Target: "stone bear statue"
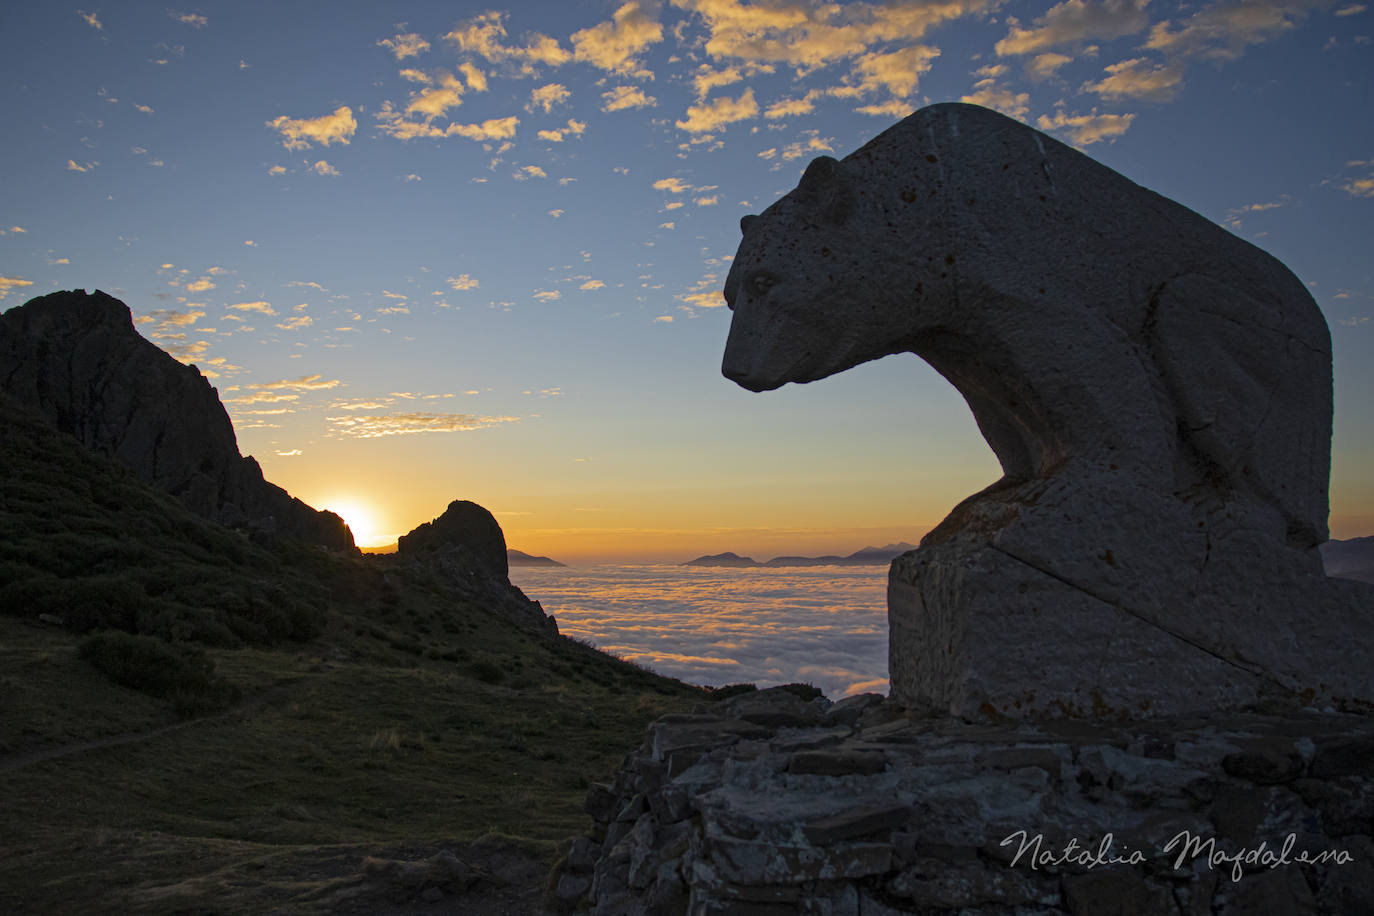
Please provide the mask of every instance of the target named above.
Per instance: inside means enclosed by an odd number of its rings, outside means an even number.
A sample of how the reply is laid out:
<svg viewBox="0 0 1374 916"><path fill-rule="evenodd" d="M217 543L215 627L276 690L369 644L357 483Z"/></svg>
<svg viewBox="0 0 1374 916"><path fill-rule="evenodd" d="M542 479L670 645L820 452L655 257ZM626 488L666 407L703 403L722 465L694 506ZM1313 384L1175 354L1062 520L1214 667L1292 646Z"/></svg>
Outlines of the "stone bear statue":
<svg viewBox="0 0 1374 916"><path fill-rule="evenodd" d="M1326 540L1332 405L1330 332L1303 284L1276 259L1207 220L1028 126L976 105L940 104L917 111L841 161L825 156L810 163L797 188L740 226L744 236L724 286L733 317L722 368L725 375L753 392L812 381L888 354L911 351L927 361L962 393L1004 472L1002 479L962 503L913 551L894 561L889 585L890 669L894 697L912 706L980 716L1135 715L1241 706L1278 693L1309 703L1374 701L1374 587L1325 577L1316 547Z"/></svg>

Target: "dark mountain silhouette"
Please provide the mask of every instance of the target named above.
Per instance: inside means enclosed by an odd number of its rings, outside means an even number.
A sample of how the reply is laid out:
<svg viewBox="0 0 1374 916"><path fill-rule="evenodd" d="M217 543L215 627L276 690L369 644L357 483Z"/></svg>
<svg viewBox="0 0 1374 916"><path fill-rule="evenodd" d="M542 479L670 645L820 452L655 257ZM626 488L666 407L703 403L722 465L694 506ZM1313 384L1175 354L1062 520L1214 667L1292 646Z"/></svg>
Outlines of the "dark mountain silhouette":
<svg viewBox="0 0 1374 916"><path fill-rule="evenodd" d="M687 566L749 567L773 568L782 567L886 565L897 556L915 548L915 545L900 542L880 547L865 547L847 556L826 555L818 557L782 556L760 563L749 557L742 557L731 552L715 555L702 556L683 564Z"/></svg>
<svg viewBox="0 0 1374 916"><path fill-rule="evenodd" d="M762 565L750 557L742 557L731 552L727 552L722 554L702 556L681 565L688 566L745 567L752 567Z"/></svg>
<svg viewBox="0 0 1374 916"><path fill-rule="evenodd" d="M515 549L507 549L508 562L510 566L533 567L553 567L566 568L566 564L557 561L545 556L534 556Z"/></svg>
<svg viewBox="0 0 1374 916"><path fill-rule="evenodd" d="M266 535L305 541L337 550L355 550L352 534L339 515L317 511L264 479L258 462L239 453L232 424L214 388L195 366L185 366L137 333L128 306L105 293L76 290L41 296L0 315L0 397L41 417L58 430L75 437L86 448L117 461L152 486L174 496L192 512L212 521Z"/></svg>

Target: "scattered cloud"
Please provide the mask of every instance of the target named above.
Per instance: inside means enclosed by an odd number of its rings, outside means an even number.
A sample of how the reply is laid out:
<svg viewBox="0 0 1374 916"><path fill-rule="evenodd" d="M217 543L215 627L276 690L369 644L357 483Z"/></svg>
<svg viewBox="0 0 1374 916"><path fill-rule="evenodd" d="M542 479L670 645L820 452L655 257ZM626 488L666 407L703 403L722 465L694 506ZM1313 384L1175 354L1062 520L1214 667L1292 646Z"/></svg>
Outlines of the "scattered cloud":
<svg viewBox="0 0 1374 916"><path fill-rule="evenodd" d="M278 176L286 174L287 171L285 167L278 165L274 165L268 169L268 174L274 176Z"/></svg>
<svg viewBox="0 0 1374 916"><path fill-rule="evenodd" d="M188 283L184 287L187 292L195 293L202 292L215 288L216 284L207 278L203 277Z"/></svg>
<svg viewBox="0 0 1374 916"><path fill-rule="evenodd" d="M87 12L80 10L76 10L77 14L91 27L99 31L103 30L103 25L98 17L98 12Z"/></svg>
<svg viewBox="0 0 1374 916"><path fill-rule="evenodd" d="M134 104L134 108L141 113L150 114L154 113L154 109L150 106L139 104Z"/></svg>
<svg viewBox="0 0 1374 916"><path fill-rule="evenodd" d="M976 82L971 93L960 97L960 101L979 105L996 110L1019 120L1025 120L1029 113L1029 93L1017 93L1010 89L998 84L996 77L987 77Z"/></svg>
<svg viewBox="0 0 1374 916"><path fill-rule="evenodd" d="M459 65L459 69L463 74L469 89L475 92L485 92L488 88L488 82L485 72L470 62L465 61Z"/></svg>
<svg viewBox="0 0 1374 916"><path fill-rule="evenodd" d="M1056 47L1081 43L1095 39L1110 40L1142 32L1150 23L1146 8L1148 0L1066 0L1052 7L1029 28L1023 28L1016 19L1008 19L1010 30L1006 37L997 42L994 49L999 56L1034 54Z"/></svg>
<svg viewBox="0 0 1374 916"><path fill-rule="evenodd" d="M66 167L68 171L86 172L98 166L100 162L87 162L83 165L77 163L73 160L69 159Z"/></svg>
<svg viewBox="0 0 1374 916"><path fill-rule="evenodd" d="M281 135L283 146L290 151L308 149L314 142L326 147L334 143L348 144L357 128L357 123L350 106L340 106L333 113L315 118L293 119L282 115L265 123Z"/></svg>
<svg viewBox="0 0 1374 916"><path fill-rule="evenodd" d="M559 208L547 211L548 215L554 218L558 218L562 216L566 211L563 209Z"/></svg>
<svg viewBox="0 0 1374 916"><path fill-rule="evenodd" d="M785 99L774 103L765 110L764 115L766 119L777 119L808 114L814 111L815 107L814 102L821 94L818 90L811 90L804 97L796 99Z"/></svg>
<svg viewBox="0 0 1374 916"><path fill-rule="evenodd" d="M466 273L462 273L457 277L450 277L446 279L448 283L455 291L465 291L475 289L479 287L479 282Z"/></svg>
<svg viewBox="0 0 1374 916"><path fill-rule="evenodd" d="M1048 52L1036 55L1029 60L1026 66L1026 72L1033 80L1042 81L1055 76L1059 69L1073 61L1073 57L1055 52Z"/></svg>
<svg viewBox="0 0 1374 916"><path fill-rule="evenodd" d="M1062 132L1073 145L1081 147L1105 140L1113 140L1127 131L1135 117L1135 114L1098 114L1095 108L1087 115L1069 115L1061 109L1052 116L1041 115L1036 122L1040 130Z"/></svg>
<svg viewBox="0 0 1374 916"><path fill-rule="evenodd" d="M533 299L544 301L555 301L561 299L561 292L557 290L540 290L533 294Z"/></svg>
<svg viewBox="0 0 1374 916"><path fill-rule="evenodd" d="M1233 0L1218 0L1175 24L1167 19L1153 25L1144 48L1172 56L1223 61L1233 60L1242 56L1246 47L1267 41L1294 28L1318 3L1287 0L1255 0L1248 2Z"/></svg>
<svg viewBox="0 0 1374 916"><path fill-rule="evenodd" d="M301 455L303 453L301 449L298 448L287 451L276 451L275 455L279 457L293 457Z"/></svg>
<svg viewBox="0 0 1374 916"><path fill-rule="evenodd" d="M279 403L295 401L299 399L299 394L281 393L274 393L270 391L260 391L250 395L244 395L221 399L227 404L239 404L248 405L262 403Z"/></svg>
<svg viewBox="0 0 1374 916"><path fill-rule="evenodd" d="M388 306L386 307L380 307L376 309L376 313L380 315L385 315L410 314L410 309L405 306Z"/></svg>
<svg viewBox="0 0 1374 916"><path fill-rule="evenodd" d="M929 71L941 53L938 47L917 44L903 49L884 53L872 52L860 56L855 62L851 75L851 79L855 88L862 92L884 91L900 99L908 98L917 88L920 77Z"/></svg>
<svg viewBox="0 0 1374 916"><path fill-rule="evenodd" d="M554 130L542 130L538 131L539 138L551 142L563 142L565 136L570 134L575 137L580 137L586 129L586 123L569 118L566 127Z"/></svg>
<svg viewBox="0 0 1374 916"><path fill-rule="evenodd" d="M1364 4L1358 3L1353 3L1335 11L1334 15L1338 17L1343 17L1355 15L1364 12L1367 8Z"/></svg>
<svg viewBox="0 0 1374 916"><path fill-rule="evenodd" d="M168 10L169 17L176 21L193 27L197 29L201 28L208 24L208 19L206 16L193 13L184 13Z"/></svg>
<svg viewBox="0 0 1374 916"><path fill-rule="evenodd" d="M1353 160L1346 163L1346 168L1363 168L1371 170L1364 177L1350 177L1338 186L1353 197L1374 197L1374 160Z"/></svg>
<svg viewBox="0 0 1374 916"><path fill-rule="evenodd" d="M671 323L674 321L674 317L670 315L662 315L656 317L652 320L656 321L654 322Z"/></svg>
<svg viewBox="0 0 1374 916"><path fill-rule="evenodd" d="M691 189L691 185L678 178L671 178L661 179L653 183L654 190L666 191L673 194L681 194Z"/></svg>
<svg viewBox="0 0 1374 916"><path fill-rule="evenodd" d="M610 90L602 93L603 103L600 110L608 113L622 110L655 107L657 103L657 99L644 93L639 87L631 86L617 86Z"/></svg>
<svg viewBox="0 0 1374 916"><path fill-rule="evenodd" d="M526 109L531 111L536 107L542 108L545 113L550 113L555 106L568 100L571 96L571 92L562 83L550 83L531 91L531 99Z"/></svg>
<svg viewBox="0 0 1374 916"><path fill-rule="evenodd" d="M310 166L310 170L316 174L324 176L340 176L339 170L324 160L319 160Z"/></svg>
<svg viewBox="0 0 1374 916"><path fill-rule="evenodd" d="M557 40L539 33L532 33L520 43L512 45L507 42L508 36L504 23L508 13L491 10L461 23L443 37L464 52L478 55L493 63L507 63L514 67L517 74L526 76L535 75L535 65L561 66L573 59L573 54L561 46Z"/></svg>
<svg viewBox="0 0 1374 916"><path fill-rule="evenodd" d="M313 324L313 320L308 316L304 315L300 315L281 323L277 324L278 328L284 330L298 330Z"/></svg>
<svg viewBox="0 0 1374 916"><path fill-rule="evenodd" d="M379 40L375 43L392 51L398 61L403 60L408 57L417 57L430 49L430 43L417 33L398 34L392 38Z"/></svg>
<svg viewBox="0 0 1374 916"><path fill-rule="evenodd" d="M0 299L6 298L11 291L28 287L33 285L33 282L16 276L0 276Z"/></svg>
<svg viewBox="0 0 1374 916"><path fill-rule="evenodd" d="M869 53L875 45L885 42L905 42L921 38L932 27L957 18L986 11L997 5L995 0L945 0L936 3L906 1L887 3L822 4L787 0L765 4L746 4L736 0L674 0L674 4L700 16L709 32L704 51L715 60L732 59L757 64L778 63L791 66L803 74L832 63Z"/></svg>
<svg viewBox="0 0 1374 916"><path fill-rule="evenodd" d="M591 279L582 283L579 288L582 290L595 290L604 288L606 284L599 280Z"/></svg>
<svg viewBox="0 0 1374 916"><path fill-rule="evenodd" d="M338 387L341 383L338 379L324 379L322 373L302 376L295 379L284 379L267 383L245 385L244 388L252 390L286 390L303 391L326 390Z"/></svg>
<svg viewBox="0 0 1374 916"><path fill-rule="evenodd" d="M406 435L424 433L471 431L501 424L520 421L518 417L496 416L480 416L468 414L439 414L415 412L383 415L360 416L356 415L326 417L336 434L356 438L376 438L395 435Z"/></svg>
<svg viewBox="0 0 1374 916"><path fill-rule="evenodd" d="M912 103L903 99L891 99L886 102L861 106L854 109L858 113L873 116L903 118L912 113L915 109Z"/></svg>
<svg viewBox="0 0 1374 916"><path fill-rule="evenodd" d="M798 141L788 144L781 148L780 153L782 161L792 161L814 153L833 152L832 138L821 138L817 130L812 129L802 132ZM762 158L768 159L773 157L760 154Z"/></svg>
<svg viewBox="0 0 1374 916"><path fill-rule="evenodd" d="M260 300L257 301L243 302L228 305L229 310L244 312L257 312L269 316L274 316L277 314L268 301Z"/></svg>
<svg viewBox="0 0 1374 916"><path fill-rule="evenodd" d="M732 99L727 96L719 97L711 102L689 106L686 120L675 121L676 126L691 133L702 133L712 131L731 123L756 117L759 109L754 97L753 88L748 88L736 99Z"/></svg>
<svg viewBox="0 0 1374 916"><path fill-rule="evenodd" d="M731 67L721 70L715 70L704 63L693 77L693 84L698 100L703 99L709 94L712 89L740 82L745 77L737 67Z"/></svg>
<svg viewBox="0 0 1374 916"><path fill-rule="evenodd" d="M1132 58L1104 67L1109 76L1097 82L1084 83L1083 91L1092 92L1109 101L1128 99L1156 102L1167 102L1172 100L1183 86L1182 68L1176 64L1156 65L1145 58Z"/></svg>
<svg viewBox="0 0 1374 916"><path fill-rule="evenodd" d="M531 165L522 167L514 173L514 177L518 180L527 180L533 178L548 178L547 173L540 166Z"/></svg>
<svg viewBox="0 0 1374 916"><path fill-rule="evenodd" d="M657 5L631 0L615 10L612 20L573 33L570 37L574 59L612 73L652 79L652 73L646 70L637 56L652 45L663 40L662 27L657 18Z"/></svg>
<svg viewBox="0 0 1374 916"><path fill-rule="evenodd" d="M719 203L719 195L712 195L708 196L697 197L694 201L697 207L713 206Z"/></svg>

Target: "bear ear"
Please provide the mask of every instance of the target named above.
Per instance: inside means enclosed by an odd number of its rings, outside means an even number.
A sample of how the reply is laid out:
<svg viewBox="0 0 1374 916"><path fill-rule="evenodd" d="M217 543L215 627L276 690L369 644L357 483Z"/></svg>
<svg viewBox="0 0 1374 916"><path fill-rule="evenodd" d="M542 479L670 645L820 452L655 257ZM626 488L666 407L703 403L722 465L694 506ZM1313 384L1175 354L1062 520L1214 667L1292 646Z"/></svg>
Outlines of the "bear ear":
<svg viewBox="0 0 1374 916"><path fill-rule="evenodd" d="M747 235L750 227L754 222L758 220L758 215L751 214L741 217L740 224L740 228L742 235Z"/></svg>
<svg viewBox="0 0 1374 916"><path fill-rule="evenodd" d="M798 191L815 202L818 215L827 222L840 223L847 217L853 205L853 194L850 180L844 165L833 157L822 156L813 160L806 169L798 185Z"/></svg>

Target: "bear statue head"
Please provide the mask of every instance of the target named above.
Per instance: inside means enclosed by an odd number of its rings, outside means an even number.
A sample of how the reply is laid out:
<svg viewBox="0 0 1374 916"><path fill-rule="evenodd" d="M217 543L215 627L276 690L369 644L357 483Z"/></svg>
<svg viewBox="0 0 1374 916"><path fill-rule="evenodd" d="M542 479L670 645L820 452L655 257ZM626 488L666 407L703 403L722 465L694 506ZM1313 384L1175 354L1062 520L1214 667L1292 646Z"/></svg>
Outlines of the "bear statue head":
<svg viewBox="0 0 1374 916"><path fill-rule="evenodd" d="M723 375L750 391L772 390L788 382L811 382L899 349L885 344L892 337L883 326L892 314L892 292L883 290L880 271L874 269L875 254L861 232L863 195L845 163L823 155L810 163L796 188L759 214L741 219L743 238L725 282L724 295L733 315L722 366Z"/></svg>

